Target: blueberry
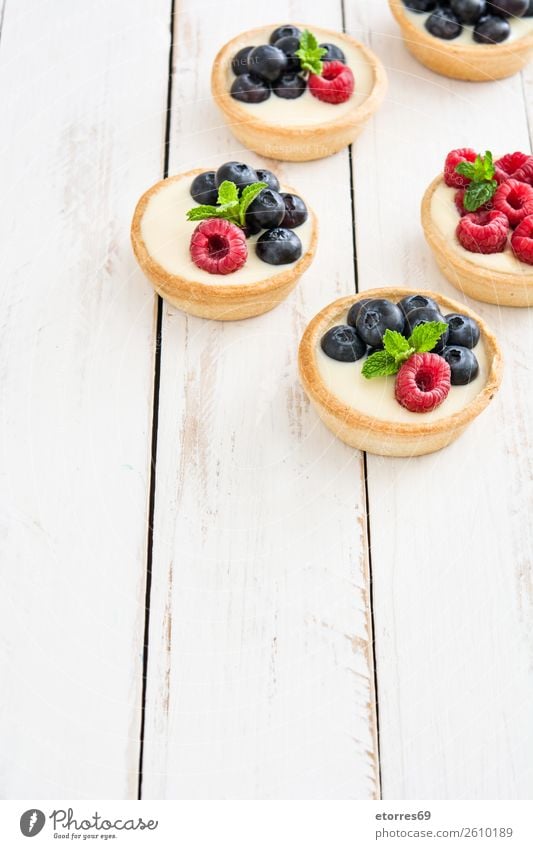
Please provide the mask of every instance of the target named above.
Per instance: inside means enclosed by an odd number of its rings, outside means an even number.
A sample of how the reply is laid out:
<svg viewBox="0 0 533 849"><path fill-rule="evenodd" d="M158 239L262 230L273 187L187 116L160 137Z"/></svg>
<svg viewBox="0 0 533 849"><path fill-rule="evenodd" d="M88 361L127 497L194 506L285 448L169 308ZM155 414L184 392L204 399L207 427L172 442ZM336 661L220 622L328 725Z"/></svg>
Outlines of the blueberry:
<svg viewBox="0 0 533 849"><path fill-rule="evenodd" d="M417 294L407 296L397 303L399 307L405 315L412 310L421 307L434 309L439 312L439 308L436 302L432 299L422 295Z"/></svg>
<svg viewBox="0 0 533 849"><path fill-rule="evenodd" d="M270 86L258 77L248 73L244 73L237 77L233 82L230 91L231 96L236 100L247 103L259 103L265 101L270 97L271 91Z"/></svg>
<svg viewBox="0 0 533 849"><path fill-rule="evenodd" d="M282 74L276 81L272 83L272 90L277 96L286 99L295 99L299 97L305 92L307 85L306 80L297 74L290 73L288 74Z"/></svg>
<svg viewBox="0 0 533 849"><path fill-rule="evenodd" d="M448 8L444 8L438 7L425 22L425 27L431 35L441 39L451 40L457 37L461 34L463 27L456 15Z"/></svg>
<svg viewBox="0 0 533 849"><path fill-rule="evenodd" d="M356 323L358 315L361 309L365 304L369 303L371 299L366 298L355 302L350 309L348 313L347 319L347 323L353 327L356 327Z"/></svg>
<svg viewBox="0 0 533 849"><path fill-rule="evenodd" d="M410 336L414 329L421 324L432 322L441 322L446 323L444 318L439 310L428 307L419 307L408 312L405 318L405 335ZM446 329L431 352L439 353L443 350L447 342L449 329Z"/></svg>
<svg viewBox="0 0 533 849"><path fill-rule="evenodd" d="M508 21L501 17L493 15L487 15L480 19L475 28L473 34L473 38L477 43L486 44L491 44L503 42L510 36L510 26Z"/></svg>
<svg viewBox="0 0 533 849"><path fill-rule="evenodd" d="M430 12L434 10L437 6L437 0L404 0L404 4L411 10L417 12Z"/></svg>
<svg viewBox="0 0 533 849"><path fill-rule="evenodd" d="M533 17L533 0L529 0L529 5L525 13L524 12L524 17Z"/></svg>
<svg viewBox="0 0 533 849"><path fill-rule="evenodd" d="M289 193L281 193L285 209L285 214L281 224L282 227L293 229L304 223L308 217L308 211L304 202L299 196Z"/></svg>
<svg viewBox="0 0 533 849"><path fill-rule="evenodd" d="M301 69L301 63L299 57L295 55L300 46L300 42L298 37L290 36L286 36L276 41L274 46L281 50L287 56L287 63L286 72L298 73Z"/></svg>
<svg viewBox="0 0 533 849"><path fill-rule="evenodd" d="M475 347L479 343L480 331L478 324L470 317L462 314L453 313L445 316L445 320L448 324L449 330L447 343L454 346L456 345L470 349Z"/></svg>
<svg viewBox="0 0 533 849"><path fill-rule="evenodd" d="M466 385L475 379L479 372L479 364L473 352L468 348L457 345L445 347L442 353L443 358L448 362L451 372L450 380L452 385Z"/></svg>
<svg viewBox="0 0 533 849"><path fill-rule="evenodd" d="M367 350L367 356L369 357L374 354L383 351L384 349L383 345L379 347L369 347Z"/></svg>
<svg viewBox="0 0 533 849"><path fill-rule="evenodd" d="M247 58L253 47L249 46L240 49L234 56L231 63L233 73L237 76L248 73Z"/></svg>
<svg viewBox="0 0 533 849"><path fill-rule="evenodd" d="M450 0L450 5L452 10L457 16L461 23L469 25L475 24L486 11L486 4L485 0Z"/></svg>
<svg viewBox="0 0 533 849"><path fill-rule="evenodd" d="M379 347L382 343L386 329L402 332L404 327L404 315L396 304L386 299L373 299L361 307L356 322L356 329L361 338L371 347Z"/></svg>
<svg viewBox="0 0 533 849"><path fill-rule="evenodd" d="M252 49L248 56L248 72L255 75L268 82L272 82L286 71L288 60L283 51L272 45L261 45Z"/></svg>
<svg viewBox="0 0 533 849"><path fill-rule="evenodd" d="M254 169L244 163L233 161L229 161L220 166L216 173L215 182L218 188L223 181L231 181L235 183L237 187L241 190L247 186L258 181L257 174Z"/></svg>
<svg viewBox="0 0 533 849"><path fill-rule="evenodd" d="M346 65L346 58L344 53L341 48L334 44L328 43L323 43L319 45L322 48L326 49L326 53L321 56L321 61L338 61Z"/></svg>
<svg viewBox="0 0 533 849"><path fill-rule="evenodd" d="M215 181L215 171L209 171L197 175L192 182L190 189L190 193L194 200L199 204L216 205L218 197L218 190Z"/></svg>
<svg viewBox="0 0 533 849"><path fill-rule="evenodd" d="M277 177L271 171L264 169L256 169L256 172L258 181L267 183L268 187L275 191L279 191L280 187L279 181Z"/></svg>
<svg viewBox="0 0 533 849"><path fill-rule="evenodd" d="M289 25L284 25L275 29L271 34L269 41L270 44L274 44L282 38L287 37L294 37L299 39L301 35L301 30L295 26Z"/></svg>
<svg viewBox="0 0 533 849"><path fill-rule="evenodd" d="M322 349L327 356L333 359L343 362L354 362L365 355L367 348L366 344L362 341L353 327L346 325L339 325L328 330L321 340L321 345Z"/></svg>
<svg viewBox="0 0 533 849"><path fill-rule="evenodd" d="M505 17L523 17L528 10L529 6L529 0L487 0L488 12Z"/></svg>
<svg viewBox="0 0 533 849"><path fill-rule="evenodd" d="M283 199L279 193L269 188L262 190L254 199L248 207L245 216L246 225L252 228L267 229L278 227L281 223L285 214L285 205Z"/></svg>
<svg viewBox="0 0 533 849"><path fill-rule="evenodd" d="M302 245L300 240L293 230L286 228L278 227L266 231L260 236L256 243L256 252L259 258L265 262L274 265L278 265L292 263L299 259L302 253Z"/></svg>

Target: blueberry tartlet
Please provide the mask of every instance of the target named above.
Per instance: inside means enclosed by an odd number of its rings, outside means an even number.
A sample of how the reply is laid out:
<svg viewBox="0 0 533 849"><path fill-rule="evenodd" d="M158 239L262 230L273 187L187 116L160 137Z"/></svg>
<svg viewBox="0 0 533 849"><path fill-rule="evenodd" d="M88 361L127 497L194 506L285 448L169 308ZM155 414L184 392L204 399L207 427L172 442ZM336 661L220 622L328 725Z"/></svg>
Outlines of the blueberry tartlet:
<svg viewBox="0 0 533 849"><path fill-rule="evenodd" d="M504 78L519 72L529 60L533 52L533 2L529 0L389 0L390 7L402 30L404 41L408 49L421 63L440 74L453 78L475 81L484 81Z"/></svg>
<svg viewBox="0 0 533 849"><path fill-rule="evenodd" d="M434 452L450 444L487 405L499 387L502 374L501 354L496 339L481 319L469 309L439 294L396 288L380 288L337 300L318 313L305 330L299 349L299 369L303 387L324 422L339 439L356 448L384 456L415 456Z"/></svg>
<svg viewBox="0 0 533 849"><path fill-rule="evenodd" d="M288 187L280 186L278 179L271 171L252 168L244 162L225 162L215 171L195 170L159 181L141 197L136 207L131 228L132 245L138 262L158 293L176 307L194 315L221 320L242 319L267 312L285 298L312 261L316 248L318 228L315 215L301 196Z"/></svg>
<svg viewBox="0 0 533 849"><path fill-rule="evenodd" d="M214 62L211 79L213 96L235 136L247 147L269 158L296 161L319 159L334 153L351 143L383 100L386 88L386 76L381 62L367 47L347 35L320 28L306 28L302 25L285 24L265 27L245 32L233 39L220 50Z"/></svg>
<svg viewBox="0 0 533 849"><path fill-rule="evenodd" d="M533 305L533 155L519 151L506 154L495 161L490 151L480 154L468 147L450 151L446 158L443 172L429 185L422 202L422 223L426 239L443 273L454 286L475 299L501 305L522 307Z"/></svg>

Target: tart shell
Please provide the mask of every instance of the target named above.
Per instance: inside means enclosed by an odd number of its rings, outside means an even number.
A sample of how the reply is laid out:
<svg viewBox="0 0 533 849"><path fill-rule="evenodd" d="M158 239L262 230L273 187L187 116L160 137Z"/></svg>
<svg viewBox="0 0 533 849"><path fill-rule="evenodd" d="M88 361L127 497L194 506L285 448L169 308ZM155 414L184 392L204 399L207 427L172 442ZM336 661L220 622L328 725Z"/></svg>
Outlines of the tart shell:
<svg viewBox="0 0 533 849"><path fill-rule="evenodd" d="M533 32L521 38L497 44L486 45L474 44L472 46L439 39L414 24L407 15L402 0L389 0L389 6L401 29L406 47L418 61L435 72L450 78L472 81L486 81L506 78L520 71L528 62L533 52Z"/></svg>
<svg viewBox="0 0 533 849"><path fill-rule="evenodd" d="M286 161L306 161L320 159L333 154L352 143L384 99L387 86L387 79L383 65L373 52L364 45L347 35L320 27L320 32L334 37L340 41L351 44L362 52L373 71L374 83L372 90L364 102L325 125L313 126L283 126L259 120L231 96L228 90L226 71L239 43L244 39L253 44L264 30L264 26L240 34L226 44L218 53L214 61L211 78L212 93L232 132L246 147L267 158ZM273 30L280 24L272 24Z"/></svg>
<svg viewBox="0 0 533 849"><path fill-rule="evenodd" d="M472 261L453 251L434 223L431 214L432 195L444 182L443 177L439 176L432 181L425 193L422 201L421 216L425 237L442 272L453 286L472 298L489 303L504 306L526 307L533 306L533 265L530 272L521 275L502 272L480 266L476 261L477 254L471 253Z"/></svg>
<svg viewBox="0 0 533 849"><path fill-rule="evenodd" d="M351 446L370 453L384 456L411 457L432 453L445 447L457 438L474 419L484 410L499 388L502 377L502 355L495 337L482 320L464 305L434 292L388 287L369 290L337 300L320 311L307 326L301 341L299 351L299 372L304 389L326 426L341 440ZM435 299L446 312L458 312L471 317L478 323L486 350L489 368L486 384L476 397L461 410L445 418L424 422L424 415L420 414L420 422L391 422L361 413L342 402L328 390L321 377L316 360L316 351L322 336L338 315L363 298L387 298L396 301L410 294L421 294Z"/></svg>
<svg viewBox="0 0 533 849"><path fill-rule="evenodd" d="M309 246L296 263L289 268L265 264L265 278L252 284L230 284L231 274L220 278L229 282L208 284L194 280L194 265L191 259L191 278L169 273L152 258L142 237L141 227L143 215L151 196L170 181L180 180L184 177L193 177L207 169L199 168L159 181L142 195L137 204L131 226L131 241L137 261L159 295L177 308L193 315L216 320L239 320L262 314L277 306L295 286L299 278L310 265L316 251L318 228L316 216L305 200L312 223L312 232ZM301 194L286 186L285 191Z"/></svg>

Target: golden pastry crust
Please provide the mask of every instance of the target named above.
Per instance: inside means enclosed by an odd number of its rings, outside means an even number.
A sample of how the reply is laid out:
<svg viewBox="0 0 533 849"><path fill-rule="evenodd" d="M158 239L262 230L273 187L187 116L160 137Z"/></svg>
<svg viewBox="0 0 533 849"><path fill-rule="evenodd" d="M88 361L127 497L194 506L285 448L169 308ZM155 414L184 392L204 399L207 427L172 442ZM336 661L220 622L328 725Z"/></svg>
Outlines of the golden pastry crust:
<svg viewBox="0 0 533 849"><path fill-rule="evenodd" d="M229 94L226 72L239 43L243 41L253 44L266 27L261 27L240 34L221 48L214 61L211 78L212 94L236 138L248 148L267 158L288 161L306 161L318 159L334 154L354 141L364 126L383 101L387 86L386 72L380 61L369 48L347 35L320 27L320 31L355 47L361 51L373 71L374 83L372 90L363 103L354 107L326 125L311 127L303 125L286 127L260 120L254 116ZM280 24L271 24L273 29ZM303 29L305 25L295 24Z"/></svg>
<svg viewBox="0 0 533 849"><path fill-rule="evenodd" d="M310 206L306 203L312 223L312 231L309 247L296 263L290 267L268 274L268 270L277 267L265 264L265 278L250 285L223 283L206 284L187 277L171 274L152 258L143 239L141 229L143 215L150 199L162 186L185 177L193 177L206 170L201 168L170 177L155 184L142 195L137 204L131 226L131 241L136 258L145 274L161 297L183 311L198 316L218 320L238 320L262 314L276 307L295 286L299 278L310 265L315 254L318 236L318 226L316 217ZM295 191L287 186L286 191Z"/></svg>
<svg viewBox="0 0 533 849"><path fill-rule="evenodd" d="M415 25L406 13L402 0L389 0L389 6L401 29L406 47L423 65L440 74L452 78L471 81L486 81L506 78L520 71L528 62L533 51L533 32L521 38L493 45L476 44L471 46L463 43L441 40L433 36L425 30Z"/></svg>
<svg viewBox="0 0 533 849"><path fill-rule="evenodd" d="M483 411L499 388L502 377L502 355L495 337L478 315L463 305L438 293L394 287L386 287L369 290L337 300L320 311L307 326L301 341L299 351L299 370L303 387L327 427L340 439L351 446L371 453L386 456L409 457L432 453L448 445L458 437L473 419ZM486 350L489 367L486 384L476 397L461 410L442 419L424 422L424 416L420 413L420 422L391 422L361 413L341 401L328 390L321 377L317 364L316 353L322 336L339 314L347 310L353 303L364 298L386 298L396 301L410 294L423 294L436 300L445 312L458 312L472 317L478 323Z"/></svg>
<svg viewBox="0 0 533 849"><path fill-rule="evenodd" d="M431 213L431 205L434 192L444 183L442 175L432 181L424 195L421 208L421 220L426 239L442 272L453 286L474 299L494 304L518 307L533 306L533 266L529 273L519 274L507 273L486 268L477 263L475 253L470 254L472 259L467 258L457 252L442 235L434 223Z"/></svg>

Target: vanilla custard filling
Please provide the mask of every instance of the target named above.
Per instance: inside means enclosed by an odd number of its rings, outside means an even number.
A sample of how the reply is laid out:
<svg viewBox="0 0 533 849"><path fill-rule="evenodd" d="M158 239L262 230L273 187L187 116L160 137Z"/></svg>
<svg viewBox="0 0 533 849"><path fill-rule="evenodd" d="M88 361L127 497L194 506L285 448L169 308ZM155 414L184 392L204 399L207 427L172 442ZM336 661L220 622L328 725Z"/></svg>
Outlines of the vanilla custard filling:
<svg viewBox="0 0 533 849"><path fill-rule="evenodd" d="M322 350L319 338L316 349L316 363L322 381L332 395L345 405L374 418L390 422L420 424L440 420L461 410L478 395L487 382L489 366L482 337L473 351L479 363L479 373L471 383L463 386L451 386L448 396L443 403L431 412L423 413L412 412L401 406L395 397L395 376L379 377L368 379L362 375L362 368L365 361L364 357L352 363L341 362L328 357ZM334 326L347 323L348 311L337 315L323 333Z"/></svg>
<svg viewBox="0 0 533 849"><path fill-rule="evenodd" d="M371 93L375 83L374 70L361 50L350 43L312 26L311 30L320 43L331 43L339 47L345 54L346 62L354 76L354 92L346 102L339 104L331 104L319 100L310 93L308 87L299 98L290 100L279 97L272 91L268 100L254 104L245 103L232 98L233 102L264 122L286 126L305 126L322 125L339 118L362 104ZM268 44L272 29L266 28L258 32L253 45L244 37L235 43L234 50L226 72L227 92L236 78L231 68L231 59L242 47Z"/></svg>
<svg viewBox="0 0 533 849"><path fill-rule="evenodd" d="M190 243L192 234L199 222L191 222L186 219L186 212L197 204L190 194L190 187L195 175L188 175L176 180L164 182L158 190L149 199L141 221L141 235L149 254L168 274L179 276L193 282L198 282L213 285L232 285L257 283L293 267L297 262L280 265L271 265L258 258L255 249L255 245L261 233L247 239L248 256L244 265L235 272L225 275L212 274L198 267L192 260L190 254ZM302 245L302 257L310 247L312 232L311 213L307 220L293 231L300 237Z"/></svg>
<svg viewBox="0 0 533 849"><path fill-rule="evenodd" d="M457 189L446 185L443 181L434 192L431 202L431 217L434 224L446 242L448 247L464 260L472 262L476 265L492 271L522 275L530 275L533 269L529 264L521 262L513 253L509 239L503 252L488 254L475 253L467 250L461 245L456 235L457 226L460 220L460 216L455 205L454 198Z"/></svg>
<svg viewBox="0 0 533 849"><path fill-rule="evenodd" d="M418 13L404 7L405 13L409 20L438 42L442 42L443 45L451 45L458 44L471 46L486 49L492 49L499 45L487 44L480 44L473 39L474 26L465 24L460 35L453 39L441 39L431 33L426 29L425 24L426 20L430 17L431 13ZM533 29L533 17L521 18L514 17L508 19L510 24L510 33L508 38L499 43L503 45L528 35Z"/></svg>

